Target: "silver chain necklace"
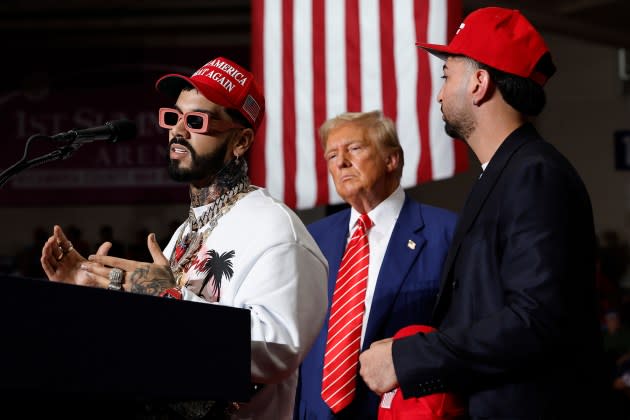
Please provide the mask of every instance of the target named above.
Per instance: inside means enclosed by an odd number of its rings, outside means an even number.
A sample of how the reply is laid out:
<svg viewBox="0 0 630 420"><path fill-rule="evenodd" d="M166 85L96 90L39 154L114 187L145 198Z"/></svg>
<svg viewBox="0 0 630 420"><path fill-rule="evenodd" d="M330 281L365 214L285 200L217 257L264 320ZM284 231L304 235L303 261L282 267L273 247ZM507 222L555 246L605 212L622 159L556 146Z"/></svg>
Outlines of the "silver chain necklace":
<svg viewBox="0 0 630 420"><path fill-rule="evenodd" d="M219 219L230 210L233 205L242 197L257 188L250 185L247 179L220 195L199 218L196 217L192 208L190 208L187 224L181 228L176 243L176 247L170 258L170 267L179 285L184 270L203 243L218 223ZM182 255L178 256L178 248L184 250ZM187 226L191 226L189 232L184 235ZM205 226L208 227L202 231L199 229Z"/></svg>

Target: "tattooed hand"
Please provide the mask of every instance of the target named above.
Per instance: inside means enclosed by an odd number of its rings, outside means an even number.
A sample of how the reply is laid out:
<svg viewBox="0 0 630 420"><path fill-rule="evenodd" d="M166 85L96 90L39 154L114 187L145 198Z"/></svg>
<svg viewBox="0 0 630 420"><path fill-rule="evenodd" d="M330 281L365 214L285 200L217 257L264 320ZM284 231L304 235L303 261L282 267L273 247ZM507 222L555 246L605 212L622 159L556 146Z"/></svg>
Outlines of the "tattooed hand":
<svg viewBox="0 0 630 420"><path fill-rule="evenodd" d="M110 282L109 276L112 268L117 268L123 270L124 280L122 286L125 291L149 295L158 295L166 289L174 287L176 283L168 262L156 240L155 234L151 233L147 239L147 245L153 259L153 263L142 262L102 255L91 255L88 262L81 263L81 268L89 276L100 284L106 289Z"/></svg>

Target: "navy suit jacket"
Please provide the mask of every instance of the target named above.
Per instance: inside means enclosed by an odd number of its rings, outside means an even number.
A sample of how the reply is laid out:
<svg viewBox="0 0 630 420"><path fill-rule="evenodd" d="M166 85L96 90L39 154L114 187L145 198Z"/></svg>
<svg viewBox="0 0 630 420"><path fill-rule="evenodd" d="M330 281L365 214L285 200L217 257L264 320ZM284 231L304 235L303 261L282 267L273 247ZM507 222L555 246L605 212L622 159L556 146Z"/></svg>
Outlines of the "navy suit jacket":
<svg viewBox="0 0 630 420"><path fill-rule="evenodd" d="M407 195L387 247L377 281L364 338L363 349L367 349L373 341L393 336L402 327L412 324L425 324L429 322L438 289L441 270L457 220L454 212L414 202ZM337 418L321 398L321 388L323 363L327 334L329 313L338 269L347 243L350 209L346 209L313 223L307 227L327 259L329 264L328 290L329 294L328 312L325 323L312 348L301 365L296 401L296 419L332 419ZM343 418L376 419L380 398L370 391L358 375L357 393L352 404L342 411Z"/></svg>
<svg viewBox="0 0 630 420"><path fill-rule="evenodd" d="M447 390L468 394L469 416L487 419L522 419L606 418L600 416L590 417L586 406L595 401L598 390L593 386L602 382L597 370L602 365L601 341L596 310L595 275L596 242L591 204L586 188L570 163L552 146L542 139L531 124L525 124L510 135L497 150L480 179L476 182L460 215L457 228L446 260L433 322L439 332L395 340L392 349L395 368L404 397L415 397Z"/></svg>

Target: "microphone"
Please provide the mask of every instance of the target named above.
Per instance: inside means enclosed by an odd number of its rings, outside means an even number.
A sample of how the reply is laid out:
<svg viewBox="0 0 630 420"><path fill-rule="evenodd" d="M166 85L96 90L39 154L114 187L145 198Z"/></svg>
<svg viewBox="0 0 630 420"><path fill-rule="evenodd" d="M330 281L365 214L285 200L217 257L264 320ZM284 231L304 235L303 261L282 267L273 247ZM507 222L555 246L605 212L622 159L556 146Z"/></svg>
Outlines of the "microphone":
<svg viewBox="0 0 630 420"><path fill-rule="evenodd" d="M112 143L131 139L136 136L137 130L135 123L129 120L118 120L107 122L101 126L83 129L75 129L54 135L49 138L58 142L69 142L73 144L78 144L89 143L95 141L106 141Z"/></svg>

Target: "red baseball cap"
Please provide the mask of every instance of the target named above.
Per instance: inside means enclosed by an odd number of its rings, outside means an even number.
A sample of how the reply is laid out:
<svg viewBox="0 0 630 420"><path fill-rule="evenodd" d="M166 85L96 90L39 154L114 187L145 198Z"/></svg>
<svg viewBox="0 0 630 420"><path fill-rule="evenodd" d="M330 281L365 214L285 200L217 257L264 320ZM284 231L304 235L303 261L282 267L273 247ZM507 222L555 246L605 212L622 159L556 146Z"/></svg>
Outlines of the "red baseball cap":
<svg viewBox="0 0 630 420"><path fill-rule="evenodd" d="M499 7L487 7L475 10L466 17L457 32L448 45L442 45L423 43L415 43L430 53L444 59L449 56L456 55L462 55L501 71L530 79L542 86L555 72L555 67L549 59L549 65L537 67L540 60L549 50L542 37L527 19L517 10L508 9Z"/></svg>
<svg viewBox="0 0 630 420"><path fill-rule="evenodd" d="M382 395L378 413L378 420L404 420L411 419L434 420L446 420L450 419L461 418L467 414L467 408L463 399L455 394L446 392L432 394L417 398L411 397L404 400L401 389L397 388ZM423 325L410 325L399 330L393 338L395 339L419 333L428 333L436 330L432 327Z"/></svg>
<svg viewBox="0 0 630 420"><path fill-rule="evenodd" d="M176 99L184 86L191 86L198 90L207 99L219 105L237 110L252 124L253 128L257 130L264 116L265 108L265 99L252 73L241 66L230 60L222 57L217 57L207 63L189 77L178 74L168 74L160 78L156 83L156 89Z"/></svg>

